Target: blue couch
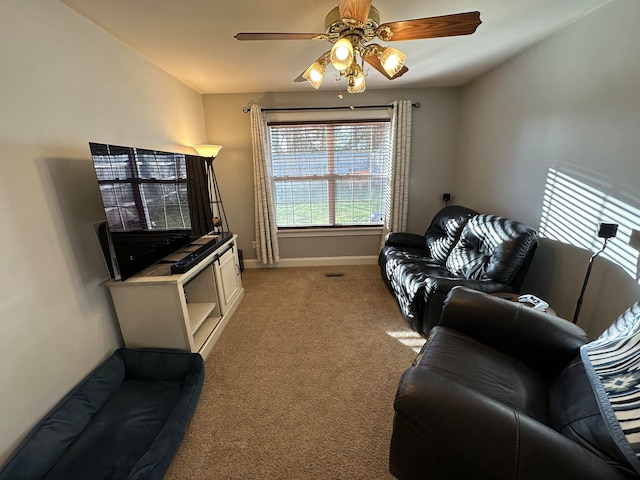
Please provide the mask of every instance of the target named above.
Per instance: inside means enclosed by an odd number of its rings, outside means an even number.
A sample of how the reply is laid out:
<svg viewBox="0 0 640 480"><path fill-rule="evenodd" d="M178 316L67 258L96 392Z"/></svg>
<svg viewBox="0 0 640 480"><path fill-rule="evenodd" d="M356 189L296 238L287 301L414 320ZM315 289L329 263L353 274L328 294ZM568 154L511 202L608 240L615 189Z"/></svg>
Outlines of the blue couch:
<svg viewBox="0 0 640 480"><path fill-rule="evenodd" d="M0 480L41 479L87 480L114 479L161 479L168 467L182 439L187 424L195 409L200 396L204 380L204 364L201 355L176 351L118 349L62 399L29 433L0 472Z"/></svg>

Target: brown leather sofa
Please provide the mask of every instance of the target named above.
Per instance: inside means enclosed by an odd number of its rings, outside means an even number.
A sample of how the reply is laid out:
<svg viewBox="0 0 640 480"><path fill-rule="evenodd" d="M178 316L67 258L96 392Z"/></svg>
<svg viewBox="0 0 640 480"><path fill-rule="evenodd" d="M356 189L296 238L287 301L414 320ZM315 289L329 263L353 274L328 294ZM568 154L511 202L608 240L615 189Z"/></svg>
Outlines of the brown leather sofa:
<svg viewBox="0 0 640 480"><path fill-rule="evenodd" d="M462 206L449 206L440 210L434 217L424 235L401 232L388 233L378 259L383 280L395 297L405 318L414 330L424 335L438 323L444 300L454 286L463 286L488 293L497 292L518 292L530 265L538 243L538 234L532 227L510 219L493 215L483 214Z"/></svg>
<svg viewBox="0 0 640 480"><path fill-rule="evenodd" d="M610 421L605 420L580 353L581 347L588 342L585 332L570 322L518 304L461 287L452 290L445 303L440 324L431 331L426 343L413 364L403 375L397 392L389 462L390 472L399 479L550 480L554 479L607 480L639 478L638 460L625 455L624 439L614 438Z"/></svg>

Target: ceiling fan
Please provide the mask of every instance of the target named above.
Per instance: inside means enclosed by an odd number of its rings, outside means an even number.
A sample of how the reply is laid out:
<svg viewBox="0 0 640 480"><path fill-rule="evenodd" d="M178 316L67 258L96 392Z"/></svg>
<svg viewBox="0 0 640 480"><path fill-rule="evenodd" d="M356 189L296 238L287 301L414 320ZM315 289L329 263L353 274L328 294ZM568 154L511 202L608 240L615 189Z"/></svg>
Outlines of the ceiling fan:
<svg viewBox="0 0 640 480"><path fill-rule="evenodd" d="M479 11L470 12L385 23L380 25L379 11L371 5L372 0L339 0L339 5L331 10L325 18L325 33L239 33L234 36L238 40L327 40L333 44L332 49L326 52L294 81L299 82L307 80L314 88L318 89L324 77L326 66L330 63L343 76L347 78L347 92L352 93L362 93L365 89L364 61L390 80L398 78L409 70L405 65L406 55L392 47L385 47L376 43L369 43L376 37L385 42L465 35L472 34L481 23Z"/></svg>

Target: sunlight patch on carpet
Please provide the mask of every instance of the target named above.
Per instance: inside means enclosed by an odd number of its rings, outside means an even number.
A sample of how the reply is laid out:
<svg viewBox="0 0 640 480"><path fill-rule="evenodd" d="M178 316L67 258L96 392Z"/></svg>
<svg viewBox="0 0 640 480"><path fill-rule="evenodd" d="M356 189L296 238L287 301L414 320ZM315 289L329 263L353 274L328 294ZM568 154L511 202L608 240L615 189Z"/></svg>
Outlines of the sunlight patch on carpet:
<svg viewBox="0 0 640 480"><path fill-rule="evenodd" d="M398 341L402 344L412 349L417 353L418 353L424 344L426 339L414 331L403 330L401 331L386 331L387 334Z"/></svg>

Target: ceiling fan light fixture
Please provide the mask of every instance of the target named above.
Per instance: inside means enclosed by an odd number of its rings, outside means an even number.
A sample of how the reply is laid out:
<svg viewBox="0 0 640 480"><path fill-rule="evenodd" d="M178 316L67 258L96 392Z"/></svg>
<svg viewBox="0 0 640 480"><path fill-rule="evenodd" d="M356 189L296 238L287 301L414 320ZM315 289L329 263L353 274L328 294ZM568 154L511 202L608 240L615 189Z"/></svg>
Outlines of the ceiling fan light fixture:
<svg viewBox="0 0 640 480"><path fill-rule="evenodd" d="M325 73L326 65L318 61L316 61L304 72L303 76L315 89L319 88L323 80Z"/></svg>
<svg viewBox="0 0 640 480"><path fill-rule="evenodd" d="M354 50L351 42L347 37L343 37L334 44L331 50L330 61L334 68L339 71L343 71L349 67L353 61L354 57Z"/></svg>
<svg viewBox="0 0 640 480"><path fill-rule="evenodd" d="M348 77L348 82L347 89L348 93L363 93L366 89L365 77L363 69L359 65L355 65L355 69Z"/></svg>
<svg viewBox="0 0 640 480"><path fill-rule="evenodd" d="M406 55L402 52L392 47L387 47L381 52L379 57L382 66L386 73L391 77L397 74L403 67L405 63L406 59Z"/></svg>

